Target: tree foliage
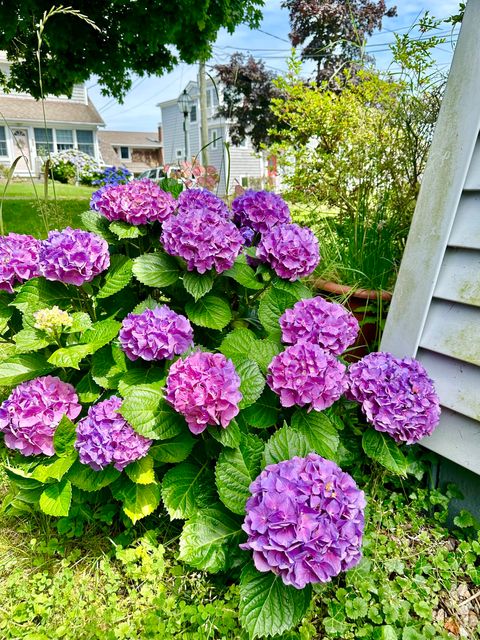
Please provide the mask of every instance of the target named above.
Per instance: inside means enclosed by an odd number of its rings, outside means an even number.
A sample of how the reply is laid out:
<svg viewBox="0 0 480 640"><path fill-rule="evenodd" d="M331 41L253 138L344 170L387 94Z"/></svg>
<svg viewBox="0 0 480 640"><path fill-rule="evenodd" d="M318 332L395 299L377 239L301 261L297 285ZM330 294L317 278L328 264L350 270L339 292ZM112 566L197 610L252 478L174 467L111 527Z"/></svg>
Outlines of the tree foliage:
<svg viewBox="0 0 480 640"><path fill-rule="evenodd" d="M281 5L289 10L291 29L290 38L294 47L304 45L301 58L314 60L317 66L316 79L318 83L338 78L340 71L350 70L350 74L358 68L362 53L365 37L372 35L374 31L381 28L382 18L396 16L396 7L388 9L384 0L284 0Z"/></svg>
<svg viewBox="0 0 480 640"><path fill-rule="evenodd" d="M89 19L84 19L70 11L58 11L45 23L41 42L43 91L40 85L37 55L38 45L38 30L45 13L52 9L52 0L8 0L2 4L2 22L0 32L0 49L5 51L12 64L10 78L0 78L9 89L29 92L38 99L43 94L70 94L74 84L85 81L93 74L97 75L105 93L120 99L132 85L131 73L142 75L160 75L171 70L181 61L189 63L208 58L211 52L210 47L222 26L232 32L239 23L246 22L251 26L257 25L261 15L259 8L263 5L263 0L218 0L214 2L185 0L175 3L158 0L146 2L126 2L115 0L76 0L75 9Z"/></svg>
<svg viewBox="0 0 480 640"><path fill-rule="evenodd" d="M275 98L280 98L285 95L281 88L273 84L276 77L274 72L267 70L264 63L250 56L246 59L243 54L237 52L232 55L229 63L216 65L215 69L224 88L223 101L218 110L218 114L232 122L229 129L232 142L235 146L240 144L248 134L255 149L259 150L261 146L272 142L272 136L268 133L272 128L281 126L278 119L270 108L271 101Z"/></svg>

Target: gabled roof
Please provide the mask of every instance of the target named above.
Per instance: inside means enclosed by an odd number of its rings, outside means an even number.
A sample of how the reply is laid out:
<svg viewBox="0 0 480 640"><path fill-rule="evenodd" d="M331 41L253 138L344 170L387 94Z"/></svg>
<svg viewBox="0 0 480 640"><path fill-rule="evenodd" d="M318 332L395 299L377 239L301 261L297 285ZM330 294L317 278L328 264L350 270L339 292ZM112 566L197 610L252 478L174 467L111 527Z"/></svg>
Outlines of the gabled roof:
<svg viewBox="0 0 480 640"><path fill-rule="evenodd" d="M37 101L32 98L25 98L15 97L11 95L0 95L0 114L5 121L10 122L24 122L39 123L43 125L44 119L43 105L44 107L47 124L78 124L101 125L105 124L92 102L88 98L88 104L82 104L78 102L54 100L45 100L42 106L42 101Z"/></svg>
<svg viewBox="0 0 480 640"><path fill-rule="evenodd" d="M107 131L103 130L98 132L99 140L108 144L118 146L126 146L140 148L158 148L162 146L161 142L158 138L158 131L152 132L115 131Z"/></svg>

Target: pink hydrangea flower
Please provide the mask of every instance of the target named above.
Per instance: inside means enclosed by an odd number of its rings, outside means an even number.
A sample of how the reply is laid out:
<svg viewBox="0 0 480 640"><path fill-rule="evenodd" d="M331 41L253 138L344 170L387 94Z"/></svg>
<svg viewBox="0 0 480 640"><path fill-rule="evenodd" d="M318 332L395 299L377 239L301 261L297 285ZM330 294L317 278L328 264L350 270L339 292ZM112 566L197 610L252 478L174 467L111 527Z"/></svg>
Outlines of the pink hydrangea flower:
<svg viewBox="0 0 480 640"><path fill-rule="evenodd" d="M256 255L258 259L269 264L280 278L293 281L311 274L319 263L320 259L318 241L310 229L293 224L280 224L263 234L257 248Z"/></svg>
<svg viewBox="0 0 480 640"><path fill-rule="evenodd" d="M94 405L89 408L87 417L83 418L77 425L77 438L75 446L79 453L80 462L98 471L111 464L119 471L123 470L127 465L147 455L152 441L135 432L129 423L123 418L119 412L122 402L120 398L116 396L111 397Z"/></svg>
<svg viewBox="0 0 480 640"><path fill-rule="evenodd" d="M302 342L311 342L336 355L340 355L348 347L354 343L358 335L359 329L358 321L343 305L326 301L322 297L318 296L313 298L298 301L292 309L287 309L279 320L282 331L282 339L284 343L294 344Z"/></svg>
<svg viewBox="0 0 480 640"><path fill-rule="evenodd" d="M177 199L178 213L193 212L198 210L209 211L217 214L227 219L231 217L230 211L224 201L207 189L186 189L179 194Z"/></svg>
<svg viewBox="0 0 480 640"><path fill-rule="evenodd" d="M273 358L268 368L267 383L274 392L279 395L282 406L289 407L295 405L320 411L332 405L345 392L347 385L346 374L346 367L327 351L314 344L308 343L300 343L286 348L283 352Z"/></svg>
<svg viewBox="0 0 480 640"><path fill-rule="evenodd" d="M290 212L287 204L280 196L274 193L266 191L262 191L246 190L245 193L234 199L232 203L232 209L234 213L234 221L241 227L251 228L255 232L266 233L276 225L290 222Z"/></svg>
<svg viewBox="0 0 480 640"><path fill-rule="evenodd" d="M244 242L243 237L234 224L227 220L222 216L207 210L197 210L184 212L172 217L164 223L161 240L166 252L174 256L182 257L187 263L187 268L191 271L195 270L202 274L213 268L218 274L231 268L240 252Z"/></svg>
<svg viewBox="0 0 480 640"><path fill-rule="evenodd" d="M41 454L49 456L54 455L53 439L55 431L63 416L67 416L71 420L75 419L81 411L81 406L78 402L78 398L73 386L53 376L44 376L22 383L14 389L8 399L1 404L0 411L0 429L4 434L6 446L12 449L16 449L26 456Z"/></svg>
<svg viewBox="0 0 480 640"><path fill-rule="evenodd" d="M46 240L42 242L40 250L40 273L48 280L57 281L78 286L90 281L109 267L110 259L107 241L94 233L68 227L61 231L50 231Z"/></svg>
<svg viewBox="0 0 480 640"><path fill-rule="evenodd" d="M369 354L357 363L350 365L348 373L348 397L361 403L361 408L367 419L377 431L388 433L398 443L412 444L431 434L439 423L440 417L440 405L433 383L423 366L417 360L410 358L399 359L386 352L377 352Z"/></svg>
<svg viewBox="0 0 480 640"><path fill-rule="evenodd" d="M178 412L184 416L192 433L198 434L205 430L208 425L219 425L225 429L239 411L238 403L243 399L240 390L240 379L231 360L227 359L223 354L216 353L197 352L183 359L179 359L171 366L167 380L165 400Z"/></svg>
<svg viewBox="0 0 480 640"><path fill-rule="evenodd" d="M185 316L175 313L168 306L164 305L151 309L147 309L139 314L129 313L122 322L122 327L119 333L119 341L122 349L132 361L141 358L148 361L154 360L171 359L176 355L180 355L193 345L193 331L189 321Z"/></svg>
<svg viewBox="0 0 480 640"><path fill-rule="evenodd" d="M240 546L244 549L253 551L253 558L256 568L262 572L271 571L280 577L285 584L300 589L311 583L324 582L356 565L361 558L361 548L364 523L365 498L363 492L359 490L351 476L344 472L334 463L314 453L302 458L297 457L267 466L250 486L251 495L246 504L246 517L242 527L248 536L248 541Z"/></svg>
<svg viewBox="0 0 480 640"><path fill-rule="evenodd" d="M162 222L172 215L176 207L176 201L170 193L164 191L154 182L148 179L134 180L124 184L103 187L94 193L91 200L91 208L102 214L110 221L119 220L134 225L142 225L158 221Z"/></svg>
<svg viewBox="0 0 480 640"><path fill-rule="evenodd" d="M11 233L6 236L0 236L0 289L13 293L13 285L23 282L39 275L39 255L41 242L29 235L24 235Z"/></svg>

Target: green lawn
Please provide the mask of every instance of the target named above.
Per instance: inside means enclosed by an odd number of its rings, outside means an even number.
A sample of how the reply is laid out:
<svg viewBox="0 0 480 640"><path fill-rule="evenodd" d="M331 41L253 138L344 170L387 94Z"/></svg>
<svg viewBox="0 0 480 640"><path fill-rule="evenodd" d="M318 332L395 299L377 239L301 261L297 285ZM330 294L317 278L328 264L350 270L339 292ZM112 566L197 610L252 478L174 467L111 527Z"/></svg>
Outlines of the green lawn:
<svg viewBox="0 0 480 640"><path fill-rule="evenodd" d="M66 226L81 227L81 213L89 209L90 198L95 187L91 187L49 183L49 198L46 202L43 197L44 193L44 185L40 182L26 182L11 182L7 187L3 199L3 211L4 229L6 234L13 232L30 234L40 238L46 237L48 230L65 228ZM5 187L5 183L0 183L0 197Z"/></svg>
<svg viewBox="0 0 480 640"><path fill-rule="evenodd" d="M57 182L53 183L50 179L49 184L49 198L85 199L89 199L92 193L98 187L94 187L79 185L79 186L64 184ZM42 181L26 181L24 182L11 182L7 187L5 193L5 198L33 198L31 199L43 198L44 192L44 185ZM0 181L0 195L5 188L5 181Z"/></svg>

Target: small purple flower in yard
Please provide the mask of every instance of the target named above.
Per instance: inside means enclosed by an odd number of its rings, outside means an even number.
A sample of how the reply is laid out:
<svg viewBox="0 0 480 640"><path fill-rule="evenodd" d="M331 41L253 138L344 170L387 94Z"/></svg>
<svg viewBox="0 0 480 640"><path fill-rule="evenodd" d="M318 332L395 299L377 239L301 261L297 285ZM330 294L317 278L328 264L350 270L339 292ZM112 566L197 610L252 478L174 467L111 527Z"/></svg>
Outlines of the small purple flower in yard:
<svg viewBox="0 0 480 640"><path fill-rule="evenodd" d="M260 191L248 190L233 200L232 204L232 208L234 215L234 221L240 226L250 227L256 232L264 233L270 230L276 225L290 222L290 212L287 204L280 196L274 193L266 191Z"/></svg>
<svg viewBox="0 0 480 640"><path fill-rule="evenodd" d="M231 360L227 359L223 354L217 353L196 352L184 359L179 359L171 366L167 380L165 400L184 416L191 432L197 435L205 430L208 425L219 425L225 429L239 411L238 403L243 399L240 390L240 379Z"/></svg>
<svg viewBox="0 0 480 640"><path fill-rule="evenodd" d="M164 191L154 182L148 179L133 180L125 184L103 187L94 193L91 200L91 208L102 214L110 221L119 220L134 225L142 225L157 221L162 222L171 216L176 207L176 201L170 193Z"/></svg>
<svg viewBox="0 0 480 640"><path fill-rule="evenodd" d="M5 435L5 445L10 448L19 450L25 456L44 454L48 456L54 455L53 438L56 428L65 414L71 421L79 415L81 408L74 387L53 376L44 376L22 383L13 390L8 399L3 402L0 408L0 429Z"/></svg>
<svg viewBox="0 0 480 640"><path fill-rule="evenodd" d="M293 344L304 342L311 342L336 355L343 353L345 349L354 343L358 335L359 329L358 321L343 305L329 302L318 296L313 298L298 301L292 309L287 309L279 320L282 331L282 342Z"/></svg>
<svg viewBox="0 0 480 640"><path fill-rule="evenodd" d="M348 373L349 386L347 396L359 402L367 419L377 431L388 433L398 443L412 444L431 434L439 423L440 415L439 400L432 381L423 367L417 360L410 358L399 359L386 352L376 352L368 355L358 362L350 366Z"/></svg>
<svg viewBox="0 0 480 640"><path fill-rule="evenodd" d="M40 254L40 273L48 280L58 281L79 286L86 282L90 282L96 276L108 268L110 263L108 244L104 239L94 233L68 227L61 231L50 231L47 238L41 243Z"/></svg>
<svg viewBox="0 0 480 640"><path fill-rule="evenodd" d="M6 236L0 236L0 290L5 290L12 294L14 285L23 282L39 275L38 261L41 242L29 235L24 235L11 233Z"/></svg>
<svg viewBox="0 0 480 640"><path fill-rule="evenodd" d="M263 262L267 262L274 270L279 277L288 280L293 281L311 274L319 263L320 259L318 241L312 231L308 228L303 228L295 224L276 225L272 230L263 234L257 248L256 256Z"/></svg>
<svg viewBox="0 0 480 640"><path fill-rule="evenodd" d="M147 455L152 441L136 433L128 422L123 418L119 412L122 402L120 398L116 396L111 397L94 405L89 408L87 417L83 418L77 425L77 438L75 446L79 453L80 462L89 466L97 472L112 463L118 471L122 471L127 465Z"/></svg>
<svg viewBox="0 0 480 640"><path fill-rule="evenodd" d="M344 472L334 463L314 453L303 458L297 457L267 466L250 486L251 495L246 504L246 517L242 527L248 536L248 541L239 547L253 551L253 558L256 569L262 572L271 571L280 577L285 584L302 590L308 583L326 582L341 572L350 569L360 561L364 518L365 498L350 475Z"/></svg>
<svg viewBox="0 0 480 640"><path fill-rule="evenodd" d="M179 256L186 260L188 271L197 270L201 275L213 267L218 274L231 268L240 252L244 242L243 237L233 223L227 220L222 216L207 210L197 210L184 212L172 217L164 223L161 240L166 252L174 256Z"/></svg>
<svg viewBox="0 0 480 640"><path fill-rule="evenodd" d="M181 213L190 212L194 212L198 210L214 212L227 219L231 217L230 211L224 201L207 189L186 189L180 193L177 199L178 212Z"/></svg>
<svg viewBox="0 0 480 640"><path fill-rule="evenodd" d="M176 355L184 353L189 347L193 346L193 331L189 321L185 316L175 313L168 306L164 305L151 309L147 309L139 314L129 313L124 320L118 336L121 347L131 361L141 358L148 361L154 360L171 359Z"/></svg>
<svg viewBox="0 0 480 640"><path fill-rule="evenodd" d="M289 407L295 405L320 411L332 405L343 394L347 387L346 372L346 367L329 352L314 344L308 343L300 343L286 348L283 352L273 358L268 368L267 383L274 392L279 395L282 406Z"/></svg>

